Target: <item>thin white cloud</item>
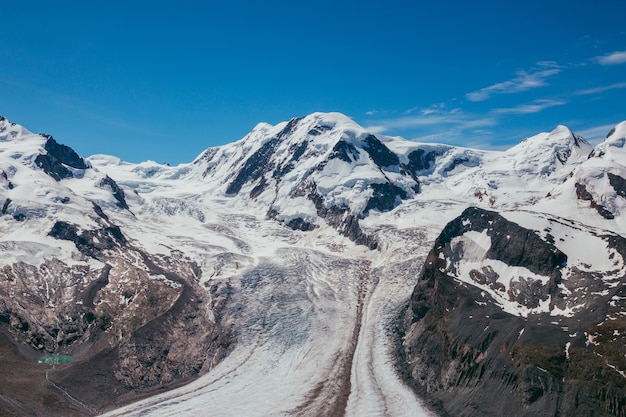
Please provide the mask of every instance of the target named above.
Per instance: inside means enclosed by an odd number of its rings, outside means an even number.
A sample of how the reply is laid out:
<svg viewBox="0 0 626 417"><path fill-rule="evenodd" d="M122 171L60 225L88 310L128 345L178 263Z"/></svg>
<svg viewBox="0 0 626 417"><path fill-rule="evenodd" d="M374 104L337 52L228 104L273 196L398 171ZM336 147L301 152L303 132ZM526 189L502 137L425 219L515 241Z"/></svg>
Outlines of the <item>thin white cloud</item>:
<svg viewBox="0 0 626 417"><path fill-rule="evenodd" d="M495 114L528 114L537 113L551 107L562 105L566 104L567 102L563 100L545 100L536 100L530 103L516 106L509 108L502 108L494 109L493 112Z"/></svg>
<svg viewBox="0 0 626 417"><path fill-rule="evenodd" d="M618 89L626 88L626 82L621 82L623 83L610 84L612 85L605 86L601 86L593 88L576 91L574 94L577 95L584 95L595 94L611 90Z"/></svg>
<svg viewBox="0 0 626 417"><path fill-rule="evenodd" d="M539 61L538 63L537 61L537 65L544 68L561 68L563 67L556 62L554 61Z"/></svg>
<svg viewBox="0 0 626 417"><path fill-rule="evenodd" d="M546 79L561 72L561 69L557 67L551 67L553 68L537 70L533 72L518 71L517 76L510 80L494 84L476 91L472 92L466 94L466 98L470 101L476 102L480 101L484 101L497 94L507 94L520 92L535 88L541 87L547 85ZM545 62L541 65L545 68ZM550 63L552 66L557 64Z"/></svg>
<svg viewBox="0 0 626 417"><path fill-rule="evenodd" d="M626 63L626 51L617 51L610 54L605 55L596 57L593 59L601 65L613 65Z"/></svg>
<svg viewBox="0 0 626 417"><path fill-rule="evenodd" d="M444 144L474 149L489 150L502 150L510 148L510 144L499 144L493 142L494 137L493 132L489 131L476 130L472 131L467 131L453 129L424 135L411 138L410 140L415 142Z"/></svg>
<svg viewBox="0 0 626 417"><path fill-rule="evenodd" d="M589 142L595 145L601 142L605 139L607 135L615 126L611 124L605 125L597 126L581 130L575 132L580 135L584 138Z"/></svg>
<svg viewBox="0 0 626 417"><path fill-rule="evenodd" d="M460 129L469 129L482 127L493 126L498 122L491 116L481 117L464 113L458 109L446 111L427 109L426 111L422 111L417 114L373 121L367 128L377 133L383 133L391 130L406 129L426 129L434 127L442 128L446 128L454 127Z"/></svg>
<svg viewBox="0 0 626 417"><path fill-rule="evenodd" d="M383 125L367 125L366 127L369 132L376 134L381 134L385 133L388 129L389 128Z"/></svg>

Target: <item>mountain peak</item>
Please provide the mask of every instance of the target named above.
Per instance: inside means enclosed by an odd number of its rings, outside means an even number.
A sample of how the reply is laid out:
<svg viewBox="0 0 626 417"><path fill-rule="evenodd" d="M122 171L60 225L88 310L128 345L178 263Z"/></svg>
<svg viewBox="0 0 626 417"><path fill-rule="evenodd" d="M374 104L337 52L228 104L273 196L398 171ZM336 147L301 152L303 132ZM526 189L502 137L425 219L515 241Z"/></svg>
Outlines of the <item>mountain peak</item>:
<svg viewBox="0 0 626 417"><path fill-rule="evenodd" d="M511 149L543 149L554 146L579 147L589 147L589 144L581 136L574 134L570 128L564 125L557 125L550 133L544 132L538 134L527 138Z"/></svg>
<svg viewBox="0 0 626 417"><path fill-rule="evenodd" d="M626 141L626 121L623 121L615 126L607 135L606 139L595 147L591 156L611 160L621 165L625 165L624 159L626 156L626 151L625 147Z"/></svg>
<svg viewBox="0 0 626 417"><path fill-rule="evenodd" d="M619 123L608 133L606 138L608 139L614 137L622 137L626 136L626 120Z"/></svg>
<svg viewBox="0 0 626 417"><path fill-rule="evenodd" d="M0 141L14 140L19 139L27 135L31 135L31 132L26 129L20 125L11 122L6 118L0 115ZM33 135L34 137L39 136L37 135Z"/></svg>

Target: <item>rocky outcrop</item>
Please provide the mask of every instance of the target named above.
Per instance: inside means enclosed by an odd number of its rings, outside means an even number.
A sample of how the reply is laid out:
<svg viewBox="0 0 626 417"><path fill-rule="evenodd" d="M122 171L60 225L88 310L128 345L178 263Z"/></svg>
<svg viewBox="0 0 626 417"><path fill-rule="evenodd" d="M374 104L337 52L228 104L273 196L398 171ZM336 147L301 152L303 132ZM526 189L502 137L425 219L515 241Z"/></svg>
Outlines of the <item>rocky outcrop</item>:
<svg viewBox="0 0 626 417"><path fill-rule="evenodd" d="M238 193L246 182L253 182L259 179L264 175L274 169L274 165L271 161L271 157L276 147L280 143L280 138L273 138L264 144L254 153L248 158L243 166L229 185L226 190L227 195L234 195Z"/></svg>
<svg viewBox="0 0 626 417"><path fill-rule="evenodd" d="M471 208L447 225L439 236L425 262L405 315L402 353L408 381L448 416L626 416L626 297L626 279L622 273L604 283L598 272L587 275L581 270L571 274L565 284L561 273L568 257L550 242L556 237L527 229L494 212ZM462 241L462 236L480 232L492 239L484 257L509 266L521 267L547 278L533 281L522 291L505 293L504 288L490 287L489 283L505 285L496 271L470 271L469 277L459 277L453 267L458 261L476 255L468 248L464 251L451 243ZM569 292L589 294L585 307L566 309L557 308ZM616 256L626 257L626 241L620 236L609 234L602 239ZM526 316L508 313L491 294L500 294L508 302L530 309ZM552 303L550 308L532 313L539 303Z"/></svg>
<svg viewBox="0 0 626 417"><path fill-rule="evenodd" d="M34 162L49 175L57 181L67 178L71 178L74 176L72 172L69 168L80 169L86 169L89 167L81 157L70 147L57 143L51 136L43 135L47 140L44 147L47 153L38 155Z"/></svg>
<svg viewBox="0 0 626 417"><path fill-rule="evenodd" d="M108 175L100 181L99 186L104 188L108 188L117 202L116 205L120 208L127 210L130 210L126 200L124 192L118 184L112 179Z"/></svg>
<svg viewBox="0 0 626 417"><path fill-rule="evenodd" d="M590 202L590 207L594 209L604 218L610 220L615 218L614 214L610 212L607 208L595 201L593 194L589 192L584 184L579 183L575 183L575 187L576 195L579 200L588 201Z"/></svg>
<svg viewBox="0 0 626 417"><path fill-rule="evenodd" d="M361 216L351 213L349 208L336 205L328 207L324 204L324 198L316 191L317 187L313 181L306 184L302 184L296 191L295 195L300 196L304 196L312 202L315 206L318 216L326 221L328 225L334 228L341 234L347 237L357 244L366 246L371 249L377 249L378 243L374 237L365 233L359 225L359 220ZM315 229L314 225L300 218L296 218L291 220L287 225L295 230L301 230L305 231ZM385 204L385 197L381 195L373 200L379 204ZM273 218L277 217L278 213L270 211L268 217ZM393 202L387 204L395 204L395 196L390 197Z"/></svg>
<svg viewBox="0 0 626 417"><path fill-rule="evenodd" d="M99 253L104 250L108 250L125 245L126 240L118 226L112 225L103 226L101 229L87 230L81 230L78 226L62 221L57 221L49 232L49 236L59 239L73 242L81 253L87 256L96 258Z"/></svg>
<svg viewBox="0 0 626 417"><path fill-rule="evenodd" d="M232 328L222 325L220 313L225 295L216 292L212 294L197 284L197 277L202 273L197 265L180 255L154 256L134 247L119 234L104 230L78 232L77 227L58 221L50 235L73 242L82 253L102 263L103 267L65 264L62 260L47 260L38 267L21 262L0 268L0 333L8 335L8 341L35 358L48 354L72 355L76 361L59 367L47 376L39 364L39 378L33 378L25 382L37 386L46 378L57 388L56 393L67 393L56 400L59 404L23 404L19 407L0 398L0 410L19 410L44 415L64 415L67 407L77 407L72 398L80 398L77 415L91 415L164 389L177 386L207 372L233 349ZM24 402L29 389L23 389L14 402ZM212 321L206 316L207 309L215 312ZM11 297L16 293L29 295L25 297Z"/></svg>

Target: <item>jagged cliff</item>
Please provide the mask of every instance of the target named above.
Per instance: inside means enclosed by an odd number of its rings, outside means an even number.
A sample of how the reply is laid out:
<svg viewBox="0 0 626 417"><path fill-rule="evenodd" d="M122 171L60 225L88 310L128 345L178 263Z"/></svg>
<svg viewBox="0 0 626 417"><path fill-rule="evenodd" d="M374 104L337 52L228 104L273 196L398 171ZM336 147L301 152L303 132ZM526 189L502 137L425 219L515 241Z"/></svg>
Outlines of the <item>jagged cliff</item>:
<svg viewBox="0 0 626 417"><path fill-rule="evenodd" d="M626 240L620 236L556 217L531 213L499 213L471 207L444 228L427 258L410 301L405 320L404 361L410 369L410 380L425 394L438 402L444 413L456 416L626 416L626 376L623 372L626 352Z"/></svg>

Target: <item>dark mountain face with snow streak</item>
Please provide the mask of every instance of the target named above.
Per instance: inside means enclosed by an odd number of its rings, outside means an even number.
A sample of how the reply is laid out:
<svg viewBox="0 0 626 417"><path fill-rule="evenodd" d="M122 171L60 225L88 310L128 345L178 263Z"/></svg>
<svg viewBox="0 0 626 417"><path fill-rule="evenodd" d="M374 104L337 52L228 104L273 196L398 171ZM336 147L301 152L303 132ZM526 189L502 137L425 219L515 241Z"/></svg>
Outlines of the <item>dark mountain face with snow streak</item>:
<svg viewBox="0 0 626 417"><path fill-rule="evenodd" d="M626 354L626 240L622 236L558 217L530 212L496 212L470 207L444 228L427 258L412 296L406 318L404 353L413 381L430 396L439 400L447 414L462 416L487 415L569 415L622 415L626 410L626 378L623 371Z"/></svg>
<svg viewBox="0 0 626 417"><path fill-rule="evenodd" d="M562 415L624 415L624 374L622 329L624 272L623 213L626 172L620 155L625 135L623 122L595 148L563 126L526 139L508 151L486 151L415 142L377 135L338 113L317 113L273 126L261 123L239 142L208 149L191 163L172 167L149 162L134 165L104 154L83 158L48 135L36 134L0 118L0 350L9 362L0 378L0 410L11 415L176 415L210 409L214 415L279 416L434 415L432 410L453 415L537 415L545 410Z"/></svg>
<svg viewBox="0 0 626 417"><path fill-rule="evenodd" d="M206 181L219 183L226 196L233 196L256 203L260 209L266 210L268 217L278 220L293 229L312 230L324 222L357 243L374 249L378 244L373 237L365 234L359 226L359 221L372 210L389 211L420 191L420 184L410 157L394 153L378 138L342 115L315 114L302 119L294 119L278 126L260 125L241 141L218 149L210 149L196 160L194 169L201 171Z"/></svg>

